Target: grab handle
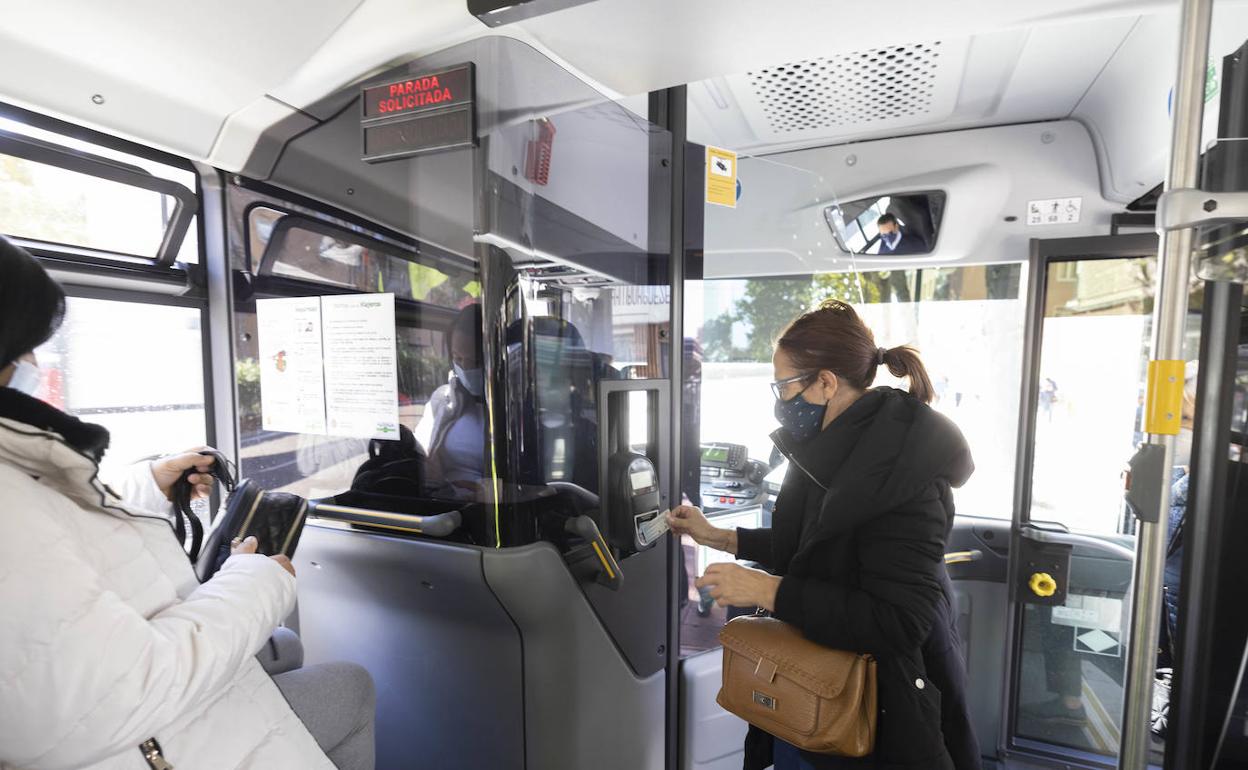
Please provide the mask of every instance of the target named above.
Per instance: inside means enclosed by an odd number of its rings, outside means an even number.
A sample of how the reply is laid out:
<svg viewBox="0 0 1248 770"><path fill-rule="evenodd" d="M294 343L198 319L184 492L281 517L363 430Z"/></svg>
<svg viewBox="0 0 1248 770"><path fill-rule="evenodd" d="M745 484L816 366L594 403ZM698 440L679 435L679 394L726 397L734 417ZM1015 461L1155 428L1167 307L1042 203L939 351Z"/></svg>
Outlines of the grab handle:
<svg viewBox="0 0 1248 770"><path fill-rule="evenodd" d="M462 514L456 510L427 516L389 512L309 501L309 515L314 517L440 538L447 537L462 525Z"/></svg>

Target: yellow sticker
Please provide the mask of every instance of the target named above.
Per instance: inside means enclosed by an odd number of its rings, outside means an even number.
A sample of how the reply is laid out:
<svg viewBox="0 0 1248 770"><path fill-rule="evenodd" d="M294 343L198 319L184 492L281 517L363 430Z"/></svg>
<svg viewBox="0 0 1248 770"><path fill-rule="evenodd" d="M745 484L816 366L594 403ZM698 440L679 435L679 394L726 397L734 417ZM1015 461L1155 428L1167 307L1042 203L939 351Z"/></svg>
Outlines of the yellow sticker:
<svg viewBox="0 0 1248 770"><path fill-rule="evenodd" d="M706 203L735 208L737 197L737 153L707 145L706 150Z"/></svg>
<svg viewBox="0 0 1248 770"><path fill-rule="evenodd" d="M1178 435L1180 426L1185 367L1185 362L1181 360L1150 360L1148 368L1148 375L1145 417L1145 432L1155 435Z"/></svg>

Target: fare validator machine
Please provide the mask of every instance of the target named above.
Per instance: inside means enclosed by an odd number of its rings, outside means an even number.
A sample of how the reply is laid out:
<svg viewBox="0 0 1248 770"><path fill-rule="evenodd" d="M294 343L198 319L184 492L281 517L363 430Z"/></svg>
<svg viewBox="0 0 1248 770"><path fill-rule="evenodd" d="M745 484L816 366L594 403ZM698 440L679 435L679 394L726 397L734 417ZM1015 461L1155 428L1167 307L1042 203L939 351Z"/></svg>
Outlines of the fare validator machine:
<svg viewBox="0 0 1248 770"><path fill-rule="evenodd" d="M666 515L669 492L663 471L670 435L663 416L669 414L668 382L659 380L612 380L599 383L598 420L598 462L601 492L596 506L569 521L567 530L587 542L569 554L569 564L578 572L613 590L618 590L623 580L619 564L631 556L652 549L668 530Z"/></svg>

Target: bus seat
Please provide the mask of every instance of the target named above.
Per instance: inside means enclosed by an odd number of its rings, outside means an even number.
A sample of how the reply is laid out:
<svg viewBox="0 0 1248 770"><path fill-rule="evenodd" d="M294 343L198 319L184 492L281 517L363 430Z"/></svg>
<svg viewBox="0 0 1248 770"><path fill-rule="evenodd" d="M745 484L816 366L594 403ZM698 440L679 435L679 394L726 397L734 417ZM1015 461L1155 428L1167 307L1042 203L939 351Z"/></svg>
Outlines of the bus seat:
<svg viewBox="0 0 1248 770"><path fill-rule="evenodd" d="M304 652L302 643L298 635L291 629L284 627L278 627L272 636L256 656L266 672L271 676L297 669L302 667L304 660Z"/></svg>

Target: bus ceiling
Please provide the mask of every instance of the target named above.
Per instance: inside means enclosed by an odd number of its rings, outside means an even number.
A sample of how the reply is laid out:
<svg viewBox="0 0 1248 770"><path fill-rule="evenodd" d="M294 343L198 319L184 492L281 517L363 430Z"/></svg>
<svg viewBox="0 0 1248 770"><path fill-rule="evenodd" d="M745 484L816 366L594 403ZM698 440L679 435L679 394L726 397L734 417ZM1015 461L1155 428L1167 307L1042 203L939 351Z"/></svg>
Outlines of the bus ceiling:
<svg viewBox="0 0 1248 770"><path fill-rule="evenodd" d="M1085 226L1107 232L1111 215L1155 186L1163 175L1169 120L1166 95L1173 74L1175 5L1166 1L1056 0L1043 6L975 0L956 7L906 0L883 12L868 3L839 7L834 15L818 0L787 3L763 13L745 0L534 2L495 29L474 16L466 0L399 3L392 0L278 0L258 5L228 1L178 10L145 2L116 9L75 1L77 25L60 24L66 5L28 4L6 15L0 42L0 99L294 190L457 253L473 254L474 242L473 152L457 151L371 166L360 161L359 85L403 73L470 62L477 66L478 137L508 124L567 114L583 116L599 103L612 120L644 125L647 91L688 83L689 141L738 150L747 187L733 222L716 231L734 249L720 264L735 275L759 255L780 254L771 267L785 273L838 268L802 258L830 234L824 212L831 201L938 189L947 195L942 231L929 255L911 261L993 261L1018 252L1010 242L1029 237L1025 222L1009 222L1032 197L1080 197ZM763 200L801 217L795 244L754 243L740 230ZM1218 58L1244 41L1248 3L1218 3L1210 54ZM575 249L608 262L613 249L649 247L638 229L616 222ZM493 232L500 248L528 249L535 264L545 260L519 232ZM801 176L800 195L777 189ZM117 41L140 37L151 44L117 46ZM612 30L610 46L591 30ZM505 180L510 169L490 169Z"/></svg>
<svg viewBox="0 0 1248 770"><path fill-rule="evenodd" d="M7 11L0 36L0 94L9 100L237 171L262 129L311 105L349 83L472 38L496 33L471 14L465 0L401 3L394 0L276 0L258 5L237 0L176 8L148 0L113 9L78 0L69 3L29 4ZM608 95L621 96L860 49L942 39L1170 13L1174 4L1152 0L1059 0L1041 5L974 0L952 6L909 0L892 4L886 15L870 4L841 5L833 14L818 0L787 3L760 13L758 5L743 0L670 3L663 0L637 0L625 3L598 0L506 25L500 30L549 54ZM142 36L144 46L118 46L130 36ZM602 46L604 31L610 29L611 45ZM62 23L70 13L79 23ZM1055 85L1067 77L1059 71Z"/></svg>

